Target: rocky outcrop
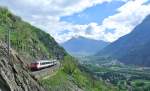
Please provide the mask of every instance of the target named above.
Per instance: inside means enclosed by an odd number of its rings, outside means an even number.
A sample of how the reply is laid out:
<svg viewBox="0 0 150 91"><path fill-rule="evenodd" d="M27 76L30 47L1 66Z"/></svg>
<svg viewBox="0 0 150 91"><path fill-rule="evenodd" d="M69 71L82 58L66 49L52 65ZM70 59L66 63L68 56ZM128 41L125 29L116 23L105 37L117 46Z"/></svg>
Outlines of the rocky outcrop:
<svg viewBox="0 0 150 91"><path fill-rule="evenodd" d="M42 88L36 80L32 78L32 77L29 72L26 68L23 61L21 60L15 51L11 49L10 56L10 60L8 60L8 56L7 47L5 44L1 43L0 44L0 91L45 91L44 88Z"/></svg>

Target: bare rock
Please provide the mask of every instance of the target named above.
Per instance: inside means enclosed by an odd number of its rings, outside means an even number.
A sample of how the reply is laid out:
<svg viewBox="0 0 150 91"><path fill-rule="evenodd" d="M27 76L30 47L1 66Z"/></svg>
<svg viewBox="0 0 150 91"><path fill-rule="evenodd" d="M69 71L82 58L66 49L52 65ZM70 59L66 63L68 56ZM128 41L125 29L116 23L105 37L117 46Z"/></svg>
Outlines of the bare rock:
<svg viewBox="0 0 150 91"><path fill-rule="evenodd" d="M36 80L32 78L29 72L26 68L24 64L23 60L21 60L15 51L11 49L10 56L10 60L8 60L8 56L7 53L8 55L7 46L5 44L1 43L0 44L0 91L45 91L43 87L41 86L40 85Z"/></svg>

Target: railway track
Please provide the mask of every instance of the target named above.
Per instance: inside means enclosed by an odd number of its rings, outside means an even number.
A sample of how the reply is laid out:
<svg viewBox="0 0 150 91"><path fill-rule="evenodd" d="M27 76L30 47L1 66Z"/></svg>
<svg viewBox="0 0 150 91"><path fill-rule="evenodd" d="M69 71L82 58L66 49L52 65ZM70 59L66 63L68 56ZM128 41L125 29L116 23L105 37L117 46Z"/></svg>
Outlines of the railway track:
<svg viewBox="0 0 150 91"><path fill-rule="evenodd" d="M31 74L35 79L39 79L49 76L58 70L56 69L59 69L60 65L60 64L58 61L57 64L53 66L43 69L36 71L32 71Z"/></svg>

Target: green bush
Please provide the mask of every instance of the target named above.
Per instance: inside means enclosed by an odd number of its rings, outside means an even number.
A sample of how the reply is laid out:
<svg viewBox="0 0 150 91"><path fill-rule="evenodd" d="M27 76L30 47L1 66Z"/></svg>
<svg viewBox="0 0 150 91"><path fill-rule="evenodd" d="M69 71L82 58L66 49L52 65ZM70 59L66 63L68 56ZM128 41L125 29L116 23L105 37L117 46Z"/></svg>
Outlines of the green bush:
<svg viewBox="0 0 150 91"><path fill-rule="evenodd" d="M139 82L141 81L137 82L134 84L138 87L141 87L145 85L145 83L143 82Z"/></svg>
<svg viewBox="0 0 150 91"><path fill-rule="evenodd" d="M63 71L68 74L71 75L74 73L77 68L77 64L74 58L70 56L65 56L62 64L63 66Z"/></svg>

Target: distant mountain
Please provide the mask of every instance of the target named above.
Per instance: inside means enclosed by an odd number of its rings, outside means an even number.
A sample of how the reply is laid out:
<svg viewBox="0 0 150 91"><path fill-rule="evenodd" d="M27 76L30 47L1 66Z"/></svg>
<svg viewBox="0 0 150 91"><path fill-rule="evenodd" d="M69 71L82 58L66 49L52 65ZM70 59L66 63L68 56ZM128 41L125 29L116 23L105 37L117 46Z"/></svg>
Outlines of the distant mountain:
<svg viewBox="0 0 150 91"><path fill-rule="evenodd" d="M70 40L62 44L61 44L70 54L75 55L92 55L99 51L100 50L105 47L110 43L106 42L105 42L101 40L96 40L85 38L80 36L80 37L70 39Z"/></svg>
<svg viewBox="0 0 150 91"><path fill-rule="evenodd" d="M95 55L100 56L111 56L116 58L120 61L126 64L133 64L141 66L150 66L150 15L148 16L147 16L145 20L140 24L130 33L122 37L116 41L112 43L108 46L102 50L98 53Z"/></svg>

